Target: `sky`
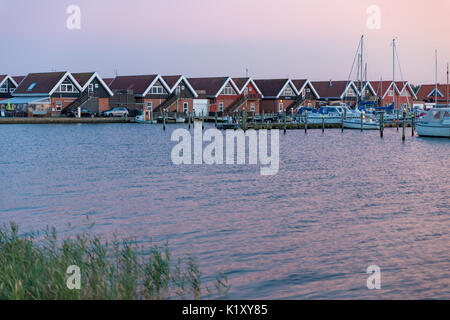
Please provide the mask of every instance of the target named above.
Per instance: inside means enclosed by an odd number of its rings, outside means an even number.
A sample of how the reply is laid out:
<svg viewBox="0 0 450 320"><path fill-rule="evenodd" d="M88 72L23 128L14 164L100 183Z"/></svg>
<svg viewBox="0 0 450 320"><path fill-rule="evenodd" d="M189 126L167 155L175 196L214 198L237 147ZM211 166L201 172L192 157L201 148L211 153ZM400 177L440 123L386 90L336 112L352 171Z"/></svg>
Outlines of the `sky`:
<svg viewBox="0 0 450 320"><path fill-rule="evenodd" d="M392 80L392 39L396 38L403 79L415 84L435 82L435 50L438 50L438 81L446 83L446 66L450 59L450 18L450 0L416 1L368 0L163 0L0 0L3 27L0 36L0 74L23 75L32 72L65 71L76 72L97 71L103 77L138 74L183 74L189 77L208 76L245 76L247 71L252 78L283 78L321 80L348 80L361 35L365 36L364 54L369 80ZM80 29L67 28L67 20L74 21L66 9L73 4L80 8ZM401 80L400 69L396 66L396 79ZM374 6L380 11L367 11Z"/></svg>

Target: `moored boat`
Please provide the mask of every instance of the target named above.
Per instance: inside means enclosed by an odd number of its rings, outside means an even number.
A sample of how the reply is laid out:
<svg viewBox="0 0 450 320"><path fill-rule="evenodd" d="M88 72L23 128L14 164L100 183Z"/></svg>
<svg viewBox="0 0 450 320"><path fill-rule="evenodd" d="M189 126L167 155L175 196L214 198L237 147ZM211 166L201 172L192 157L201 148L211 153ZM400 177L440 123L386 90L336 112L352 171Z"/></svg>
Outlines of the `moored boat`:
<svg viewBox="0 0 450 320"><path fill-rule="evenodd" d="M424 117L424 118L417 123L416 127L418 135L424 137L437 137L450 138L450 108L436 108L430 110Z"/></svg>

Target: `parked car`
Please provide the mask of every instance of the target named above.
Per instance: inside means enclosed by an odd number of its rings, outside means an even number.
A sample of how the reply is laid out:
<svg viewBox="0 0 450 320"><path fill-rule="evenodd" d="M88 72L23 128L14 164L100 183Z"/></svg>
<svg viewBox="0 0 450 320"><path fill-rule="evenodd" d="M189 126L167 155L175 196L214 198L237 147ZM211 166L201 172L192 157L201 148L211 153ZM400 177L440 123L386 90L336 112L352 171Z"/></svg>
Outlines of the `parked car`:
<svg viewBox="0 0 450 320"><path fill-rule="evenodd" d="M122 117L127 116L129 115L129 111L124 107L116 107L112 109L104 112L103 111L103 116L108 117Z"/></svg>
<svg viewBox="0 0 450 320"><path fill-rule="evenodd" d="M86 117L90 117L92 118L96 116L97 115L93 112L85 108L81 108L81 117L85 118ZM73 109L75 110L70 111L65 114L68 117L78 117L78 109Z"/></svg>

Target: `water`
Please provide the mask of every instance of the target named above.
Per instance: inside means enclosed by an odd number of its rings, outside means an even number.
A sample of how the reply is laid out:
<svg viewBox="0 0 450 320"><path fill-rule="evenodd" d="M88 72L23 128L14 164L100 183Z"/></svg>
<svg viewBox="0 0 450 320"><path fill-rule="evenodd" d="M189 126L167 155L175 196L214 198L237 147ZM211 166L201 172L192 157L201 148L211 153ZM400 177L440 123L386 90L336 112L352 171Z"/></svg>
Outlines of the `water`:
<svg viewBox="0 0 450 320"><path fill-rule="evenodd" d="M229 299L274 299L347 299L450 298L450 140L411 138L404 143L396 129L386 129L384 139L380 139L378 132L327 130L324 135L320 130L290 131L285 135L280 134L280 171L276 176L262 177L258 166L174 166L169 158L171 149L170 134L173 129L187 126L170 125L165 133L158 125L109 124L104 125L0 125L0 224L16 221L24 231L44 229L47 225L54 226L63 235L88 231L109 239L114 232L120 237L135 237L143 244L168 242L175 256L196 255L206 284L220 271L228 271L231 288ZM367 267L373 264L380 266L382 273L382 290L372 291L366 288Z"/></svg>

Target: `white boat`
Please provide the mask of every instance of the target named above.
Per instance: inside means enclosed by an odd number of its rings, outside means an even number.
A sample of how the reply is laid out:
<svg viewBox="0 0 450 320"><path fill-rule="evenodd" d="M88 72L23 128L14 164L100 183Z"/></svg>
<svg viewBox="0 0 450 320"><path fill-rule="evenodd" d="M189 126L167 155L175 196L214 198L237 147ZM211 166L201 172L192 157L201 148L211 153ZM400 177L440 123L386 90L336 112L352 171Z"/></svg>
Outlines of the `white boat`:
<svg viewBox="0 0 450 320"><path fill-rule="evenodd" d="M153 119L152 112L149 110L145 110L143 115L139 115L135 117L134 122L144 124L155 124L157 123L157 119Z"/></svg>
<svg viewBox="0 0 450 320"><path fill-rule="evenodd" d="M418 122L416 126L417 132L419 136L428 137L441 137L450 138L450 108L434 108L429 111L424 117L423 119Z"/></svg>
<svg viewBox="0 0 450 320"><path fill-rule="evenodd" d="M364 117L362 122L362 126L363 130L378 130L381 128L380 127L379 123L375 120L371 118ZM356 119L350 119L344 120L343 124L344 128L351 129L357 129L361 130L361 119L359 119L359 120L355 118Z"/></svg>
<svg viewBox="0 0 450 320"><path fill-rule="evenodd" d="M181 117L177 117L179 118L176 118L176 123L185 123L186 121L186 119Z"/></svg>

